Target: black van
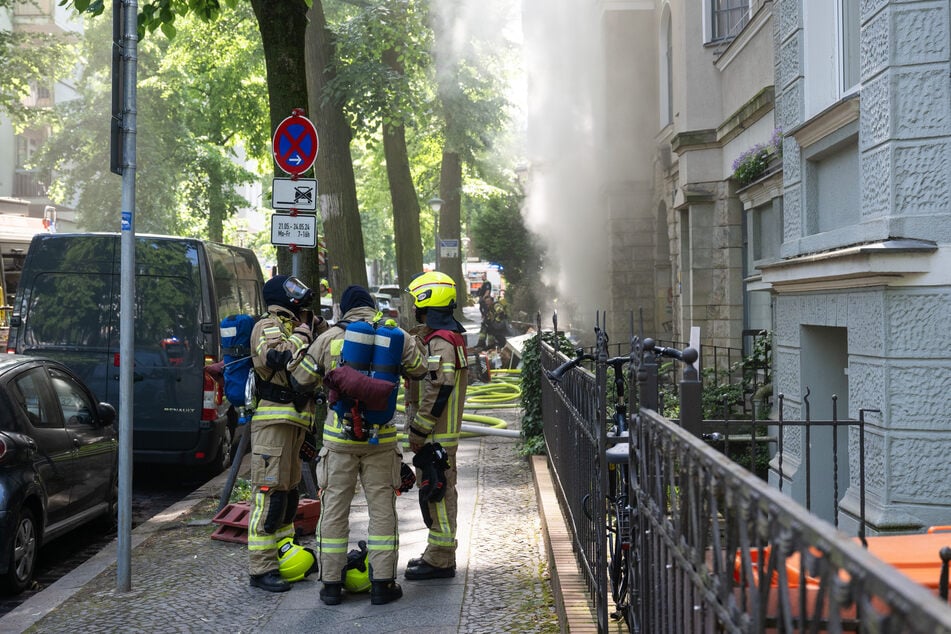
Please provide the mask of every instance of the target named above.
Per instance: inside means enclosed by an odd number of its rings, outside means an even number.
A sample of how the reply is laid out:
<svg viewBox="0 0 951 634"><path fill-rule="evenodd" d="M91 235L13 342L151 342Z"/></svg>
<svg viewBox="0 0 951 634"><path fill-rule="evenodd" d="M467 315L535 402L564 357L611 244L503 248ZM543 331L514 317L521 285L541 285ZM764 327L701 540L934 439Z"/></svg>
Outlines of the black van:
<svg viewBox="0 0 951 634"><path fill-rule="evenodd" d="M258 260L252 250L189 238L139 235L135 240L135 292L133 452L135 462L176 464L205 467L216 474L228 466L232 456L236 414L205 367L221 359L219 323L227 315L242 313L257 315L265 313L262 296L263 278ZM99 400L119 405L119 340L120 234L87 233L83 234L43 234L33 237L25 260L13 312L7 351L54 358L65 363L83 379Z"/></svg>

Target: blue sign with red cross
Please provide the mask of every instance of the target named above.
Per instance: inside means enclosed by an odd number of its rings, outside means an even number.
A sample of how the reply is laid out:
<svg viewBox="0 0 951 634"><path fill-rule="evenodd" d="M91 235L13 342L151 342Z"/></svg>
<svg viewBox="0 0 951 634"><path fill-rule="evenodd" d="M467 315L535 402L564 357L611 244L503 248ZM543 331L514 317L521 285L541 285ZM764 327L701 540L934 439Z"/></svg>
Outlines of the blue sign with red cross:
<svg viewBox="0 0 951 634"><path fill-rule="evenodd" d="M276 164L284 171L293 176L299 175L310 169L316 158L319 144L316 129L312 122L302 114L303 110L295 109L293 114L282 121L274 132L273 143L273 153Z"/></svg>

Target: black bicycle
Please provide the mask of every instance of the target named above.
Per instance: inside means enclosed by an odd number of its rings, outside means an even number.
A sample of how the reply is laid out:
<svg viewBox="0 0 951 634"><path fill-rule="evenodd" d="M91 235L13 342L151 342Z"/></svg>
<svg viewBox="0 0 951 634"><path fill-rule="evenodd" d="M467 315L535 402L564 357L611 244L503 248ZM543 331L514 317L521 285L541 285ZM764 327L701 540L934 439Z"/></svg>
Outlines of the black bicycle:
<svg viewBox="0 0 951 634"><path fill-rule="evenodd" d="M625 366L631 369L636 346L632 344L632 354L607 358L601 361L613 370L614 400L613 408L606 431L607 450L606 455L608 474L605 498L607 569L614 610L610 615L612 619L619 620L624 619L629 628L634 628L630 577L637 564L637 554L631 547L631 521L635 510L630 490L629 471L630 441L628 409L625 394L626 383L630 375L625 370ZM576 356L547 374L552 381L557 382L568 371L586 361L598 361L598 356L578 348ZM595 331L598 338L597 350L607 350L607 334L596 326ZM593 521L590 509L590 496L586 495L582 501L582 508L588 520Z"/></svg>

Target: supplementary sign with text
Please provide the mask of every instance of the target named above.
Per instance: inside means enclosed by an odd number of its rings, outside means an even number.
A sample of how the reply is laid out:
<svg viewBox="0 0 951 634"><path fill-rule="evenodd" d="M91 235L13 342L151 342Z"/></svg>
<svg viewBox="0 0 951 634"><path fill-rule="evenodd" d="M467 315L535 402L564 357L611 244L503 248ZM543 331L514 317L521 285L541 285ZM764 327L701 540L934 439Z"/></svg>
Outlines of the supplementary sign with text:
<svg viewBox="0 0 951 634"><path fill-rule="evenodd" d="M314 248L317 243L317 221L315 215L300 215L278 214L272 214L271 241L273 245L294 245L299 247Z"/></svg>

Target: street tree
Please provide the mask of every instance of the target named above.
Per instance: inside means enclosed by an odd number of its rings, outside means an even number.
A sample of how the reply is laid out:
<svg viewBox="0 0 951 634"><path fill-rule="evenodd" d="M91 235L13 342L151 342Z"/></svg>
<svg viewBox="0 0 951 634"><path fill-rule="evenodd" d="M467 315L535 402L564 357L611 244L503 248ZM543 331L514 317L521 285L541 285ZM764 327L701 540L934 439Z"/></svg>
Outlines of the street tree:
<svg viewBox="0 0 951 634"><path fill-rule="evenodd" d="M408 147L407 127L417 127L424 118L424 105L432 91L429 54L431 44L430 31L426 23L427 6L415 0L381 0L374 2L361 2L349 9L336 26L339 65L337 74L329 85L333 96L346 103L346 111L358 136L369 141L381 141L392 212L398 279L402 285L423 268L420 222L420 205Z"/></svg>
<svg viewBox="0 0 951 634"><path fill-rule="evenodd" d="M201 236L221 241L223 220L248 203L236 194L236 186L253 180L256 176L235 161L238 150L261 161L266 155L266 144L258 139L268 133L262 122L265 94L263 65L253 17L247 7L244 12L232 12L217 25L184 18L180 22L190 23L186 34L171 41L161 35L142 41L137 54L141 77L137 91L137 200L136 221L137 231ZM104 20L89 21L84 38L83 78L77 83L81 98L59 104L53 124L53 132L38 161L55 168L58 176L50 191L51 198L67 205L76 199L79 223L88 230L117 230L120 193L116 176L109 171L109 127L111 104L111 26Z"/></svg>
<svg viewBox="0 0 951 634"><path fill-rule="evenodd" d="M70 34L49 34L28 30L16 31L3 28L0 32L0 76L3 80L0 84L0 112L4 112L16 126L26 125L39 114L36 105L36 97L40 89L51 91L55 82L69 76L75 69L62 61L76 58L75 51L76 42ZM30 0L0 0L0 14L14 10L16 5L27 5Z"/></svg>
<svg viewBox="0 0 951 634"><path fill-rule="evenodd" d="M249 0L257 21L265 60L270 129L275 130L280 122L296 109L308 104L308 83L304 52L308 30L309 0ZM340 263L343 278L334 287L339 288L341 283L365 283L366 275L362 257L362 236L359 231L359 213L354 196L337 207L322 212L331 226L327 238L328 249ZM224 9L218 0L152 0L141 5L138 19L140 42L148 34L160 30L168 37L174 38L178 30L177 21L190 14L204 21L216 21ZM335 181L346 182L353 166L341 160L320 160L319 153L315 172L318 180L329 186ZM299 273L305 282L315 287L319 279L318 256L315 250L306 250ZM332 117L317 122L325 154L328 138L332 146L338 139L349 138L349 131L340 132L332 127L338 122ZM98 15L105 11L103 0L71 0L77 11ZM281 271L290 271L292 257L288 249L278 249L278 266ZM338 232L331 227L336 223L357 227L356 231ZM314 38L320 39L328 35L324 28L311 30ZM321 77L328 68L314 65L309 71ZM234 8L239 4L239 0L225 0L225 7ZM313 3L319 11L313 18L323 14L320 0ZM352 243L337 244L337 239ZM318 103L324 102L318 94ZM359 259L359 265L350 264Z"/></svg>
<svg viewBox="0 0 951 634"><path fill-rule="evenodd" d="M505 22L493 22L490 18L504 16L504 12L494 10L483 2L475 3L462 0L435 3L432 17L435 36L435 59L438 106L442 117L444 142L439 183L441 205L439 222L440 238L455 239L459 248L454 256L439 256L440 268L456 281L460 306L464 303L467 286L462 272L462 229L463 175L466 164L474 172L480 171L479 154L489 149L495 135L503 129L507 104L504 97L504 59L509 52L498 37Z"/></svg>
<svg viewBox="0 0 951 634"><path fill-rule="evenodd" d="M336 43L333 35L328 27L322 0L314 0L308 14L305 55L307 64L306 84L311 112L316 113L321 137L321 150L318 154L316 164L321 213L328 249L330 284L336 299L340 298L340 293L351 284L367 285L365 250L350 145L353 133L344 111L344 101L328 90L336 75Z"/></svg>

